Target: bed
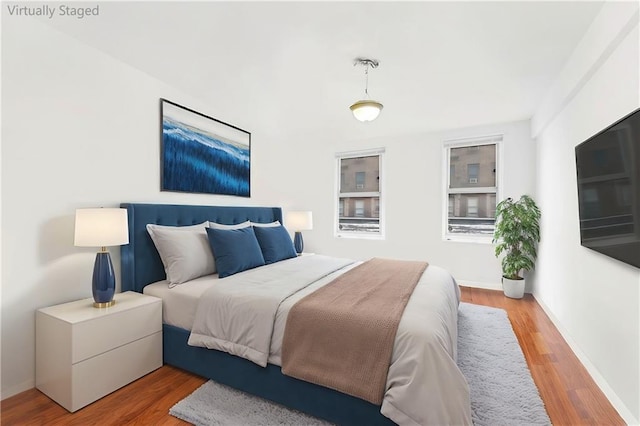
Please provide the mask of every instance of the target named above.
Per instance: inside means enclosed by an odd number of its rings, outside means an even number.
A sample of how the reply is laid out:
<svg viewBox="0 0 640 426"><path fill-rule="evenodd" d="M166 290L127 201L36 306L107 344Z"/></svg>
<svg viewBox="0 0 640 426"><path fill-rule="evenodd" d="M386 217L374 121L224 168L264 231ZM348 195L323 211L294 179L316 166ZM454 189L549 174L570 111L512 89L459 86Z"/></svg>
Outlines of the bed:
<svg viewBox="0 0 640 426"><path fill-rule="evenodd" d="M180 286L180 291L185 290L182 301L166 301L164 306L163 343L163 362L244 391L338 424L369 425L390 425L395 423L381 413L381 406L325 387L284 375L278 362L272 364L273 358L263 367L251 361L220 351L187 345L190 334L188 327L194 312L180 318L176 313L189 311L189 300L199 295L212 277L195 278L188 286ZM189 226L208 221L232 225L248 221L261 223L282 222L281 208L272 207L191 206L187 205L139 204L125 203L120 206L127 209L129 224L129 244L121 247L122 271L122 291L137 291L162 297L172 290L164 284L165 276L164 266L146 228L149 223L170 226ZM470 423L470 412L466 382L459 371L449 371L441 377L442 392L433 392L432 406L450 405L457 408L448 408L437 418L449 424ZM455 343L435 341L434 345L448 345L451 358L455 358ZM418 424L422 422L395 416L397 422L403 424ZM439 269L431 266L426 270L433 274L438 273ZM288 262L297 262L301 260L291 258ZM449 365L443 371L453 368Z"/></svg>

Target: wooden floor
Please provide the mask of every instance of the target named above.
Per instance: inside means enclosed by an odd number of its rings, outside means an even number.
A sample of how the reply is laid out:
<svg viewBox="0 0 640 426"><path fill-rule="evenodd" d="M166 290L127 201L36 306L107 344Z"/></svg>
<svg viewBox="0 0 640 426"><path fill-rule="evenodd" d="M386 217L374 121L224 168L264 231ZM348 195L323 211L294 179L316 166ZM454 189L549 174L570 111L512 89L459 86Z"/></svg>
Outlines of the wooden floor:
<svg viewBox="0 0 640 426"><path fill-rule="evenodd" d="M525 355L534 380L545 403L549 415L554 425L625 425L623 421L593 381L535 300L529 294L520 300L507 299L500 292L462 287L462 297L465 302L502 308L507 311L515 332ZM203 384L204 379L169 366L165 366L156 371L84 408L71 414L34 388L1 402L1 425L174 425L187 424L167 414L169 408Z"/></svg>
<svg viewBox="0 0 640 426"><path fill-rule="evenodd" d="M535 383L544 402L549 416L554 425L625 425L625 423L600 390L542 309L531 295L527 294L520 300L506 298L502 292L462 287L462 301L476 304L501 308L506 310L525 357Z"/></svg>

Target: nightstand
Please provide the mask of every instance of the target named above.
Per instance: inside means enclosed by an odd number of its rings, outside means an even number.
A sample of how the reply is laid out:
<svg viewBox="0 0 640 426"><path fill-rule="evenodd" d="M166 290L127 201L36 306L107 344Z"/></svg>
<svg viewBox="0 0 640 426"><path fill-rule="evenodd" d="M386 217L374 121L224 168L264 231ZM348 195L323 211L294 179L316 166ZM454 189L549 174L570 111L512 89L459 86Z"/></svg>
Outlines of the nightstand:
<svg viewBox="0 0 640 426"><path fill-rule="evenodd" d="M162 366L162 300L157 298L130 291L114 295L115 305L108 308L94 308L92 298L77 301L41 309L36 312L36 387L69 411L73 412Z"/></svg>

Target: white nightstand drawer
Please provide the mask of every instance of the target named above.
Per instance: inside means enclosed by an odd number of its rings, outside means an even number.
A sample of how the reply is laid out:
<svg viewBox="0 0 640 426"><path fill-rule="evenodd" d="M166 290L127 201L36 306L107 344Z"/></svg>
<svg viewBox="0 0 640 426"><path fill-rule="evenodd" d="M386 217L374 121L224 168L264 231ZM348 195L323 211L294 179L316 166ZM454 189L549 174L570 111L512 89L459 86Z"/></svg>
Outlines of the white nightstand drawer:
<svg viewBox="0 0 640 426"><path fill-rule="evenodd" d="M70 339L71 362L74 364L117 347L160 331L163 326L156 319L162 316L162 304L160 299L133 292L115 294L116 304L112 307L100 309L92 307L92 299L86 299L41 309L36 314L50 329L47 334L55 335L59 338ZM65 337L60 336L65 333Z"/></svg>
<svg viewBox="0 0 640 426"><path fill-rule="evenodd" d="M75 411L141 377L162 366L162 333L158 332L144 338L89 359L72 367L72 390L73 394L68 406L61 404L70 411Z"/></svg>
<svg viewBox="0 0 640 426"><path fill-rule="evenodd" d="M112 349L161 331L161 326L155 319L162 314L162 303L152 303L132 309L124 310L115 315L111 315L80 323L73 327L72 346L72 360L73 364L103 353Z"/></svg>

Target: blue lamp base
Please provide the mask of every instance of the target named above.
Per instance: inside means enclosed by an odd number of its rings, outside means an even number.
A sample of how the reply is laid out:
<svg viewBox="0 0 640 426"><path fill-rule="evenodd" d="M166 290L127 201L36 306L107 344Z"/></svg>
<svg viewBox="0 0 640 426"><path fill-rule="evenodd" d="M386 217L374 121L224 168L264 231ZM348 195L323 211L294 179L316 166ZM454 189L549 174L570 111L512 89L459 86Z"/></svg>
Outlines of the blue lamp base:
<svg viewBox="0 0 640 426"><path fill-rule="evenodd" d="M116 302L113 298L115 291L115 275L110 255L108 251L103 251L97 253L94 265L92 284L92 289L94 301L93 307L102 308L113 306Z"/></svg>
<svg viewBox="0 0 640 426"><path fill-rule="evenodd" d="M299 256L303 251L303 247L304 247L302 235L300 231L296 231L294 237L294 247L296 251L296 252Z"/></svg>

